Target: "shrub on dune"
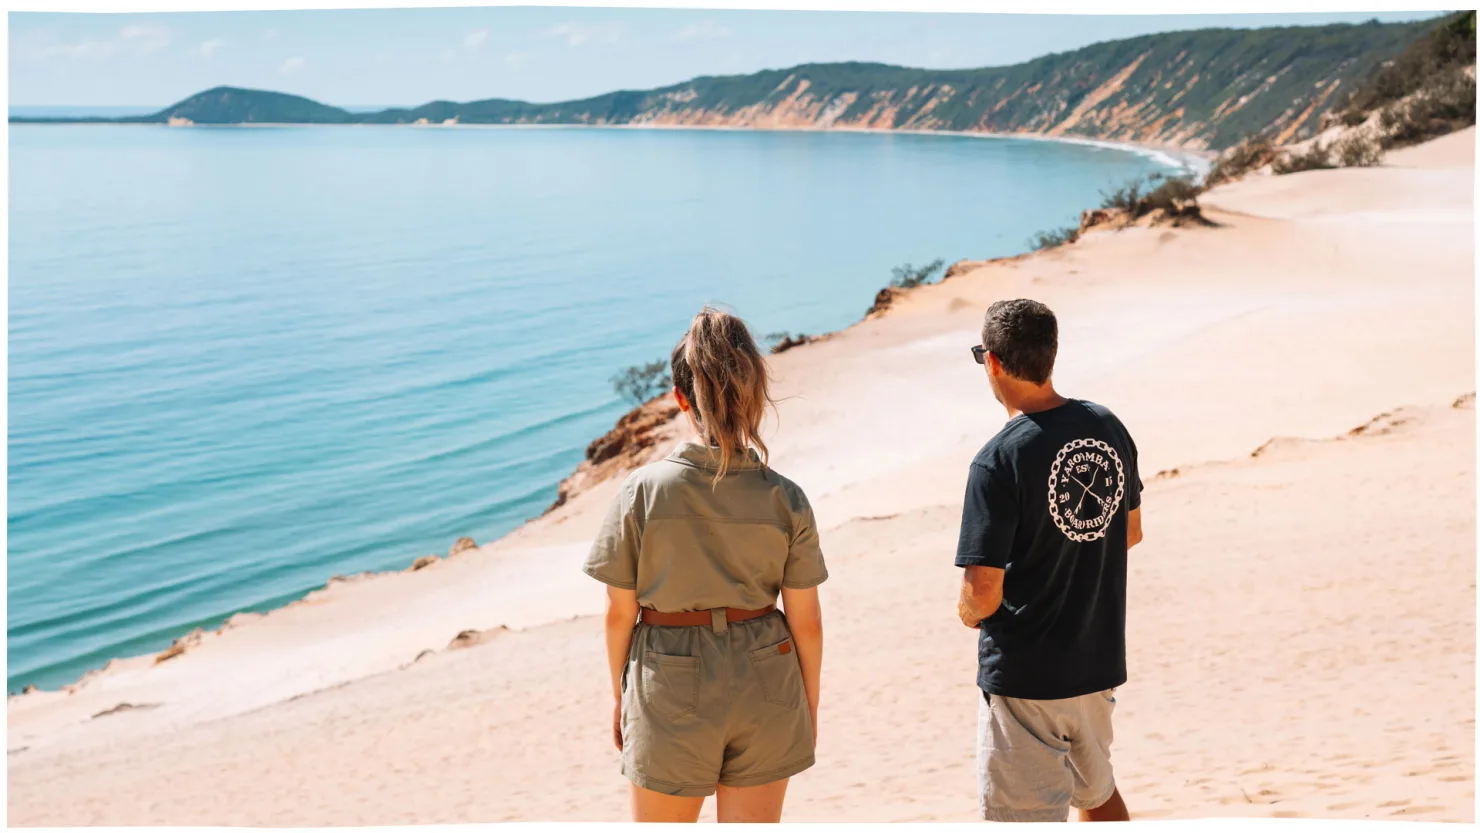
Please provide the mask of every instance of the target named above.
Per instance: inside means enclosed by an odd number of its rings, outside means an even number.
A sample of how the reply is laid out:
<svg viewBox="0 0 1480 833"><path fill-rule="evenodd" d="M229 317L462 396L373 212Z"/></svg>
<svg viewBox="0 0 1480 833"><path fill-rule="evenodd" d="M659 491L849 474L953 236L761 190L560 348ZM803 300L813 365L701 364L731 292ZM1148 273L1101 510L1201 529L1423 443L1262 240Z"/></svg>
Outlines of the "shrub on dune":
<svg viewBox="0 0 1480 833"><path fill-rule="evenodd" d="M1382 109L1379 122L1383 130L1385 146L1394 147L1417 143L1474 124L1476 119L1476 79L1463 69L1457 69L1448 73L1433 85L1409 98L1390 104Z"/></svg>
<svg viewBox="0 0 1480 833"><path fill-rule="evenodd" d="M1223 182L1236 180L1250 172L1269 164L1273 161L1276 154L1273 144L1267 139L1256 136L1249 136L1217 158L1204 183L1209 187Z"/></svg>
<svg viewBox="0 0 1480 833"><path fill-rule="evenodd" d="M1171 217L1200 215L1197 199L1205 188L1187 177L1165 177L1160 174L1154 174L1144 179L1127 183L1111 193L1104 195L1101 209L1124 212L1131 221L1160 210Z"/></svg>
<svg viewBox="0 0 1480 833"><path fill-rule="evenodd" d="M636 405L640 405L662 394L672 386L671 372L668 362L660 359L643 365L633 366L612 377L611 381L616 392L621 396Z"/></svg>
<svg viewBox="0 0 1480 833"><path fill-rule="evenodd" d="M935 273L941 270L944 264L942 259L937 259L921 267L916 267L912 264L906 263L892 269L893 278L889 286L904 289L911 289L929 282Z"/></svg>
<svg viewBox="0 0 1480 833"><path fill-rule="evenodd" d="M1030 245L1033 250L1044 250L1054 248L1071 243L1078 239L1080 231L1078 227L1070 226L1057 229L1038 232L1030 241Z"/></svg>
<svg viewBox="0 0 1480 833"><path fill-rule="evenodd" d="M1331 158L1331 150L1329 145L1316 140L1303 151L1288 151L1276 157L1272 164L1273 174L1281 175L1314 170L1329 169L1337 167Z"/></svg>
<svg viewBox="0 0 1480 833"><path fill-rule="evenodd" d="M1372 131L1357 131L1349 134L1337 142L1334 148L1335 156L1342 167L1367 167L1379 164L1384 153L1381 141Z"/></svg>

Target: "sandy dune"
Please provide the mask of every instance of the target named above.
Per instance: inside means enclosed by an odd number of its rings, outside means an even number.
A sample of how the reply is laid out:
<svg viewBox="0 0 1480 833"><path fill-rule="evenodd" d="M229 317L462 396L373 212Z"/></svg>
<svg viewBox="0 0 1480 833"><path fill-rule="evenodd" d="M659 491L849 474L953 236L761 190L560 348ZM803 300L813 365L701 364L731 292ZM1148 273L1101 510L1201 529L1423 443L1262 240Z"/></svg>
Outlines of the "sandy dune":
<svg viewBox="0 0 1480 833"><path fill-rule="evenodd" d="M794 780L787 818L798 820L971 819L974 634L955 623L953 546L966 460L1003 420L967 350L990 300L1027 294L1052 304L1062 318L1060 388L1114 407L1138 439L1145 478L1147 542L1134 552L1129 629L1131 681L1121 692L1114 760L1131 812L1145 818L1242 815L1473 820L1475 518L1473 215L1473 131L1393 155L1387 167L1251 179L1216 190L1204 200L1219 229L1095 231L1066 249L987 266L913 293L883 317L774 358L781 404L774 428L774 465L806 487L816 506L833 578L822 590L830 624L819 766ZM602 590L575 569L611 489L608 483L497 543L419 571L336 584L306 601L209 638L174 660L132 659L76 688L9 701L10 823L303 825L623 818L625 787L604 730L609 711L597 619ZM445 649L461 630L487 631L474 647Z"/></svg>

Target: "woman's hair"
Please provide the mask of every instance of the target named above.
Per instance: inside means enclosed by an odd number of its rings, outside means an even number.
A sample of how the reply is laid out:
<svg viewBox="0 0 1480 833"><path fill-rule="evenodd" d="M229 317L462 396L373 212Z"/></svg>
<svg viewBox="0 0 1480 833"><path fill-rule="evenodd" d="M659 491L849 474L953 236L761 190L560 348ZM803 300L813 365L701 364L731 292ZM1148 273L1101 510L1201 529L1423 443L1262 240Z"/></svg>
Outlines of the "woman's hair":
<svg viewBox="0 0 1480 833"><path fill-rule="evenodd" d="M760 435L760 427L765 408L771 403L768 374L765 362L744 322L732 314L707 306L693 320L689 330L673 350L671 361L673 383L692 405L696 422L709 445L717 448L720 459L715 480L724 476L734 455L753 445L760 453L763 462L768 463L768 450Z"/></svg>

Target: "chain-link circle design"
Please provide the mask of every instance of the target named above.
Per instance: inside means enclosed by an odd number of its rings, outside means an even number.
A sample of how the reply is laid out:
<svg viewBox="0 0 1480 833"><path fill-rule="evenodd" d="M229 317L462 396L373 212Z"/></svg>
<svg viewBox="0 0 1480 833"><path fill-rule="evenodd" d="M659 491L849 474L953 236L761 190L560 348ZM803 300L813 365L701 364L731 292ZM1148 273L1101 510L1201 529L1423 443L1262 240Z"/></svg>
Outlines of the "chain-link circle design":
<svg viewBox="0 0 1480 833"><path fill-rule="evenodd" d="M1106 536L1114 514L1118 509L1124 497L1125 478L1123 465L1116 450L1105 442L1094 439L1077 439L1065 444L1058 452L1052 464L1048 480L1048 499L1050 513L1057 527L1071 540L1082 543L1092 542ZM1094 521L1087 523L1081 522L1080 529L1075 529L1073 522L1065 518L1059 507L1057 482L1065 462L1073 453L1083 447L1104 453L1115 466L1116 486L1114 497L1104 501L1086 486L1085 492L1100 502L1101 511Z"/></svg>

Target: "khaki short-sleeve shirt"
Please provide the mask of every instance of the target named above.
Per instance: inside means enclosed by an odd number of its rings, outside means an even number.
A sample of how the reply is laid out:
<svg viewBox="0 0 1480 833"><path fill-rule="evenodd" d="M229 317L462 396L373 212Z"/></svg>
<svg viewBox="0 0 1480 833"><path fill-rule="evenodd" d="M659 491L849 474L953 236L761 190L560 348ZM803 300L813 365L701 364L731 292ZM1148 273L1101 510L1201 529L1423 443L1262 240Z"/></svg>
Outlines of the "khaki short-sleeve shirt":
<svg viewBox="0 0 1480 833"><path fill-rule="evenodd" d="M718 456L706 446L684 442L672 455L629 474L614 498L584 566L585 573L612 586L636 590L639 605L664 612L698 611L722 607L758 609L775 603L782 587L805 589L822 583L828 577L812 510L801 488L762 464L752 449L746 457L733 459L725 476L715 483Z"/></svg>

